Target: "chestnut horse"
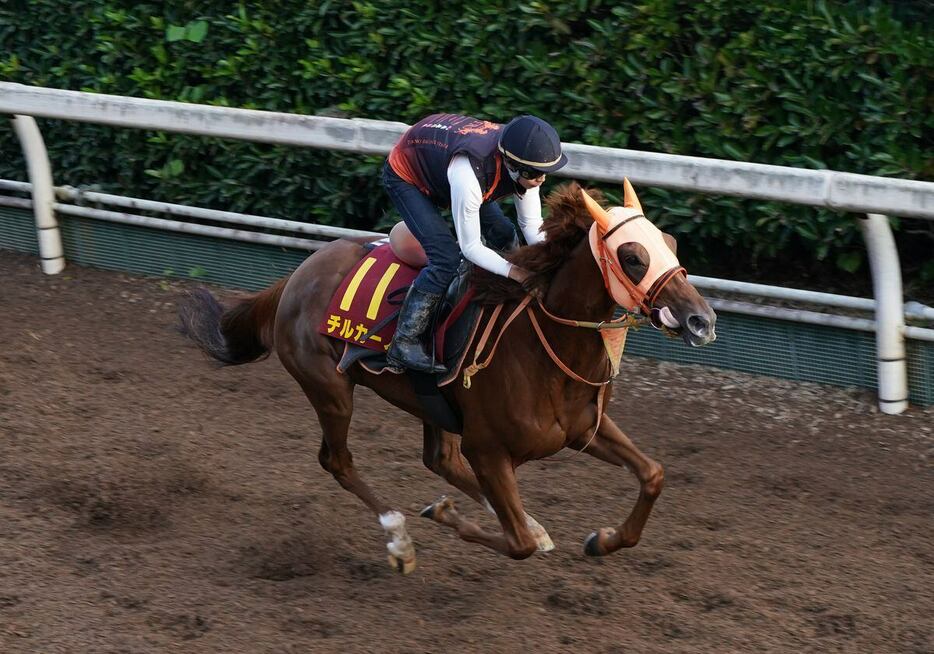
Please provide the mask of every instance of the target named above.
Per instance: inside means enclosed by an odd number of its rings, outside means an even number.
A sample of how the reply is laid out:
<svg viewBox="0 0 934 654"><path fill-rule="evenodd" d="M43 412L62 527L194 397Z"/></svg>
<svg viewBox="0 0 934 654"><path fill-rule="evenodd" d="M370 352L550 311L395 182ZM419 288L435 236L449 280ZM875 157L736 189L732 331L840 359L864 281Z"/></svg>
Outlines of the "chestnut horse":
<svg viewBox="0 0 934 654"><path fill-rule="evenodd" d="M649 314L693 347L714 340L715 313L687 280L674 252L673 240L645 218L634 191L626 180L624 206L606 211L574 182L549 195L544 242L515 250L508 259L533 272L533 300L516 282L475 269L473 279L477 301L486 306L503 305L489 338L471 384L449 384L441 392L463 417L462 435L449 434L427 422L407 375L373 374L357 364L342 374L336 368L345 344L318 332L330 299L347 273L366 253L363 243L339 239L310 256L291 275L263 291L232 300L225 308L205 289L196 290L180 309L181 330L211 356L226 365L252 362L274 350L289 373L297 380L316 412L322 430L319 463L376 514L387 533L390 564L405 573L414 568L415 554L402 514L380 498L358 474L347 444L355 384L367 385L387 401L423 420L424 464L497 516L503 533L488 532L458 512L448 497L429 505L421 514L456 530L458 536L519 560L554 547L544 529L523 510L514 469L524 462L550 456L568 447L630 469L640 481L639 499L621 525L591 532L583 548L588 555L604 555L637 543L663 484L663 467L641 452L603 411L609 398L613 368L597 328L611 322L616 306ZM467 361L479 356L477 341L469 345ZM506 315L515 318L505 329Z"/></svg>

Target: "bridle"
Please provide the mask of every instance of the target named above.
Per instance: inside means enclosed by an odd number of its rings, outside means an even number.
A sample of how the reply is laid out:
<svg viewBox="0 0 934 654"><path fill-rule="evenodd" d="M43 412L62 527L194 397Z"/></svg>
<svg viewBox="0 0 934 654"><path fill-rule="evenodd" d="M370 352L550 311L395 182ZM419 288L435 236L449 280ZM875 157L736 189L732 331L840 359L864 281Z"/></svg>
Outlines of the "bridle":
<svg viewBox="0 0 934 654"><path fill-rule="evenodd" d="M629 327L636 323L635 310L640 309L645 317L655 320L652 314L655 302L662 291L679 273L687 277L686 270L659 236L661 244L657 246L659 257L674 263L653 279L645 290L641 287L647 283L644 279L636 284L624 272L616 254L616 248L611 248L607 241L625 226L639 219L647 221L650 229L660 233L643 214L630 184L625 179L626 205L637 209L637 213L615 221L609 213L601 207L582 189L585 204L595 220L589 235L591 248L600 270L607 292L627 313L620 320L598 323L561 318L550 313L539 299L538 308L554 322L576 327L595 329L603 335L603 331ZM611 382L615 375L611 374L606 380L594 382L582 378L563 363L548 343L529 304L533 297L527 296L515 309L502 326L485 361L480 361L481 353L486 346L496 320L503 308L502 303L495 308L474 352L474 361L464 370L464 387L470 389L472 376L489 365L500 339L508 327L522 311L527 311L531 322L541 343L555 364L572 379L592 386L601 387ZM614 281L622 286L628 298L621 297L614 287ZM618 361L611 367L616 368Z"/></svg>
<svg viewBox="0 0 934 654"><path fill-rule="evenodd" d="M622 220L605 232L598 223L594 223L593 229L597 230L597 247L594 255L603 277L603 283L611 297L619 303L619 299L613 291L611 278L620 283L629 295L631 302L630 306L620 303L623 308L633 312L639 307L644 315L649 316L655 307L655 302L662 291L678 273L687 277L687 270L680 264L672 266L659 275L646 290L641 290L642 283L636 285L623 270L615 251L607 245L607 241L619 228L628 223L639 219L648 220L644 214L640 213Z"/></svg>
<svg viewBox="0 0 934 654"><path fill-rule="evenodd" d="M646 317L650 317L660 294L679 273L687 277L687 272L667 245L661 232L644 214L639 200L628 179L623 179L624 199L620 211L630 210L630 215L621 217L603 208L582 188L581 195L593 221L588 237L590 241L590 249L603 277L603 284L614 301L628 311L641 310ZM626 242L637 242L649 251L649 266L644 278L637 283L633 282L624 271L618 257L619 248ZM640 219L647 224L639 224Z"/></svg>

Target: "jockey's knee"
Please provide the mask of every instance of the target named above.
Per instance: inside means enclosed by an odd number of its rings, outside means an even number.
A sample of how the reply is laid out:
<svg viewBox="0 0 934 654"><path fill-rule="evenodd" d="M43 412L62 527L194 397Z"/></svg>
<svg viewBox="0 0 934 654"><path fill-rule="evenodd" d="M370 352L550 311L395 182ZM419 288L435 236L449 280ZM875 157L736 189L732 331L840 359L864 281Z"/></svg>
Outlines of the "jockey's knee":
<svg viewBox="0 0 934 654"><path fill-rule="evenodd" d="M444 293L457 274L457 271L461 256L460 250L455 246L450 250L446 249L432 252L427 265L423 269L414 283L415 287L424 292L433 293Z"/></svg>
<svg viewBox="0 0 934 654"><path fill-rule="evenodd" d="M435 254L428 264L437 271L437 275L445 277L450 281L457 273L458 266L461 259L461 252L459 248L455 246L450 249L446 248L440 252Z"/></svg>

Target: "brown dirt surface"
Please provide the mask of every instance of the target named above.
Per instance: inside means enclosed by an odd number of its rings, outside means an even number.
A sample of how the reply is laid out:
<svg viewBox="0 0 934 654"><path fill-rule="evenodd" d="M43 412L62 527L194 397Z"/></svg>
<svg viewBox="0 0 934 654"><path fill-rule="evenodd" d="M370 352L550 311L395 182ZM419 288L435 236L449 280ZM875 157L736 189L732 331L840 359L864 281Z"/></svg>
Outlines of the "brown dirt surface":
<svg viewBox="0 0 934 654"><path fill-rule="evenodd" d="M320 431L302 392L274 358L248 366L217 369L172 329L178 297L187 284L69 266L60 276L41 275L35 257L0 251L0 653L527 652L931 652L934 648L934 476L931 465L934 410L914 408L898 418L877 413L872 393L628 357L609 413L643 449L666 466L667 484L639 546L598 560L582 555L582 541L593 528L618 524L636 498L637 484L629 473L581 455L560 463L530 463L519 470L525 506L549 531L558 549L518 563L462 541L451 531L416 516L419 509L443 493L454 495L462 511L491 527L492 519L421 465L419 423L360 388L350 443L363 476L405 513L418 551L418 568L409 576L398 575L386 564L384 536L376 519L319 467L316 455Z"/></svg>

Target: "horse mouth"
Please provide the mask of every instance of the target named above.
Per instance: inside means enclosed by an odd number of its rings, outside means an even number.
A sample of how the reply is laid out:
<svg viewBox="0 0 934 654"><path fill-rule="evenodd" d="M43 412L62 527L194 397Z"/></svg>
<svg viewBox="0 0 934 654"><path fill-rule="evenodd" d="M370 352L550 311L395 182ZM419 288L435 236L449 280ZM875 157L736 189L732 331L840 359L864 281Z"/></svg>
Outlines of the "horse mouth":
<svg viewBox="0 0 934 654"><path fill-rule="evenodd" d="M716 341L716 334L713 321L699 315L693 315L688 318L686 329L668 307L652 308L650 319L651 324L656 328L675 336L680 336L684 342L692 347L700 347Z"/></svg>

